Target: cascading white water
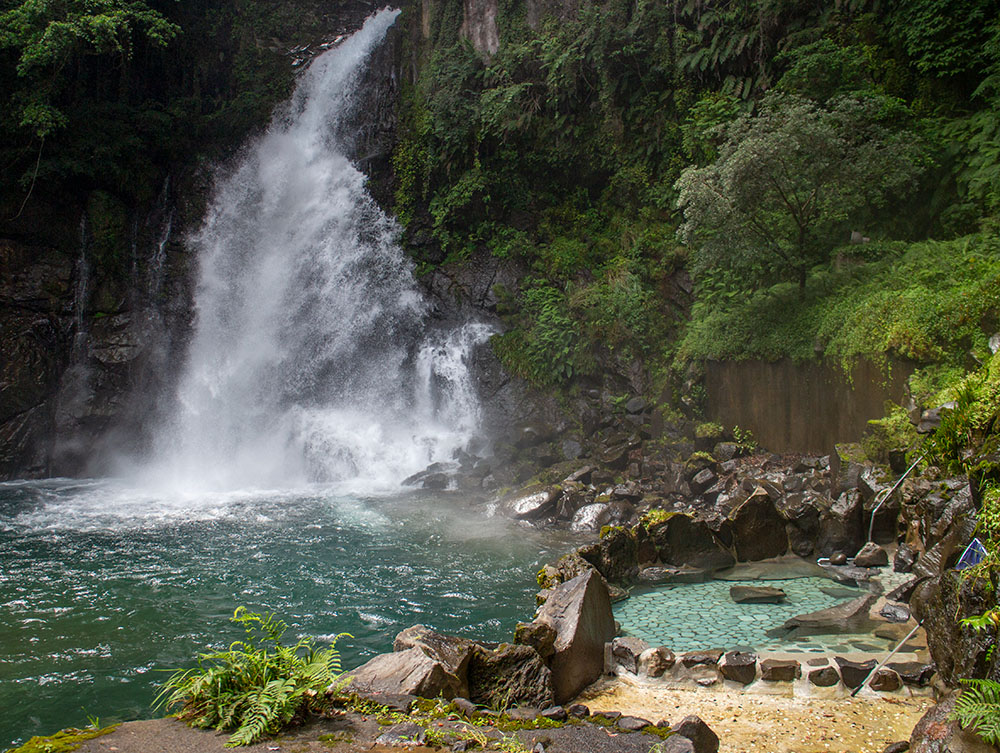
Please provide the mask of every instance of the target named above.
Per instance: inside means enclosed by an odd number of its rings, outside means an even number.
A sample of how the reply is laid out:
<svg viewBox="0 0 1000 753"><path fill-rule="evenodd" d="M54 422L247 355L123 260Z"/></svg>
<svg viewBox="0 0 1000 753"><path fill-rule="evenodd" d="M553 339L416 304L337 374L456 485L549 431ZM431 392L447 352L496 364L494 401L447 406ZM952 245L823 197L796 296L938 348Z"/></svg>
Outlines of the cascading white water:
<svg viewBox="0 0 1000 753"><path fill-rule="evenodd" d="M432 462L447 460L476 430L477 406L464 362L471 347L488 334L482 325L470 325L427 342L424 332L425 306L413 279L410 263L394 241L397 228L365 192L365 177L346 157L335 136L349 112L356 81L369 54L395 20L398 11L384 10L371 17L360 31L314 61L302 78L287 108L275 116L267 133L249 148L230 174L220 180L203 226L191 244L199 259L195 328L172 419L159 433L153 482L191 490L288 487L315 481L390 486Z"/></svg>

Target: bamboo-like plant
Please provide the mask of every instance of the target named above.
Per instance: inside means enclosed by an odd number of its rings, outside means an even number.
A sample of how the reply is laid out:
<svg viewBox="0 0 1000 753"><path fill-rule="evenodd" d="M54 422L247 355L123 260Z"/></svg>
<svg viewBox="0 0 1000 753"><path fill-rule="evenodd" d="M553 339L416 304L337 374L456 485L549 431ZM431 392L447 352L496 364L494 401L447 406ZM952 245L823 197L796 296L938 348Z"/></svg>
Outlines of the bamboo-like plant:
<svg viewBox="0 0 1000 753"><path fill-rule="evenodd" d="M196 667L176 671L166 682L154 702L155 707L171 708L179 704L181 708L179 716L193 726L233 732L225 747L248 745L277 732L292 721L295 716L313 706L320 695L332 686L336 688L346 685L335 641L349 634L339 634L328 649L317 649L312 638L303 636L292 646L284 646L280 641L288 626L271 613L263 614L254 613L241 606L234 611L231 621L245 628L247 639L231 643L228 650L200 654Z"/></svg>

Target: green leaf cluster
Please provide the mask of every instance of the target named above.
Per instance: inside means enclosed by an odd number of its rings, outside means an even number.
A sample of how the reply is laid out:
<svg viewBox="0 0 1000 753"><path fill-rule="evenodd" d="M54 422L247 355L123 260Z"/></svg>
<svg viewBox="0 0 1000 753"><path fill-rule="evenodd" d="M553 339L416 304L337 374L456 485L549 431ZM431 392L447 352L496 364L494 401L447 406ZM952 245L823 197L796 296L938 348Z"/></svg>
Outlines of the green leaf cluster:
<svg viewBox="0 0 1000 753"><path fill-rule="evenodd" d="M227 650L200 654L196 667L175 672L166 682L155 703L167 709L181 705L180 717L196 727L235 730L225 745L232 747L252 744L267 735L277 733L297 715L316 704L321 695L337 683L342 674L340 659L334 644L328 649L317 649L310 637L302 637L292 646L282 645L281 640L288 626L271 613L261 614L247 611L245 607L238 607L230 620L245 629L246 639L232 643Z"/></svg>
<svg viewBox="0 0 1000 753"><path fill-rule="evenodd" d="M955 704L954 717L964 727L972 729L989 744L994 745L1000 744L1000 682L986 679L962 679L964 689Z"/></svg>

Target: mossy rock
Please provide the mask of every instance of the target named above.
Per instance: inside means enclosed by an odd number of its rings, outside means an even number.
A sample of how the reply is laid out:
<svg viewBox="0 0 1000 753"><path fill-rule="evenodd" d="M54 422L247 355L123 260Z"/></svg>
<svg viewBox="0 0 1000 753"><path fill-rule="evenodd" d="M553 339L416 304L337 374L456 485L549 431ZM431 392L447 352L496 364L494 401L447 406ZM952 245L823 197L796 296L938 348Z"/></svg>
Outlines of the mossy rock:
<svg viewBox="0 0 1000 753"><path fill-rule="evenodd" d="M86 729L67 728L50 736L39 736L33 737L19 747L8 752L11 753L69 753L76 750L86 741L109 734L119 727L118 724L99 729L90 728Z"/></svg>

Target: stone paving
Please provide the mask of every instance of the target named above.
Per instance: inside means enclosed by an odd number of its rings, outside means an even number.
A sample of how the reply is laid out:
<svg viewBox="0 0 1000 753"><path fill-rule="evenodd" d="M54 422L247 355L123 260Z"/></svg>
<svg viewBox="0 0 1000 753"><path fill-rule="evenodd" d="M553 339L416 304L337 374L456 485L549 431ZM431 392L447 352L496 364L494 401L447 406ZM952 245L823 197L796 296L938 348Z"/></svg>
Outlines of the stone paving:
<svg viewBox="0 0 1000 753"><path fill-rule="evenodd" d="M780 629L785 621L795 616L827 608L846 600L866 594L867 590L839 584L822 577L802 577L789 579L758 581L713 580L702 583L667 585L652 589L634 590L629 598L614 605L615 618L621 623L624 633L643 639L652 646L666 646L676 652L718 648L729 650L751 650L759 652L823 654L842 653L874 654L889 651L890 641L868 634L845 634L797 636L789 642ZM785 602L777 604L737 604L730 598L729 589L735 585L780 587L787 595Z"/></svg>

